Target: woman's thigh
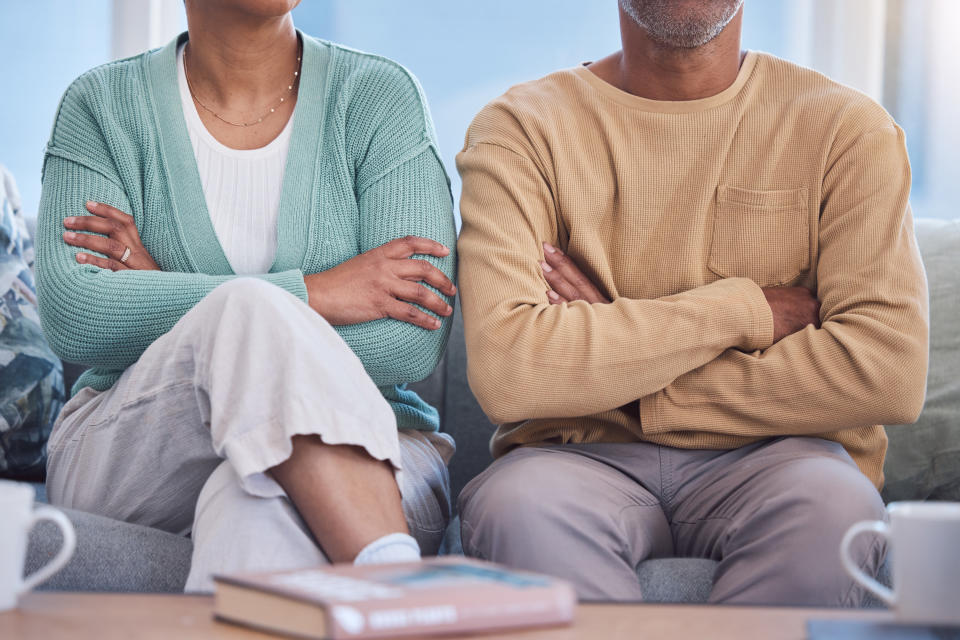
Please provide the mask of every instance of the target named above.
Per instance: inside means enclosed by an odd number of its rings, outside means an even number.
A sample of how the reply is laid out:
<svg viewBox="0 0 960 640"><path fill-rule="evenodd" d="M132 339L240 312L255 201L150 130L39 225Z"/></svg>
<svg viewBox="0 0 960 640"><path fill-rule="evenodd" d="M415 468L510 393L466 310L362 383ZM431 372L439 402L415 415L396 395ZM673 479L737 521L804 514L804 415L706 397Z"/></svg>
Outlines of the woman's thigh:
<svg viewBox="0 0 960 640"><path fill-rule="evenodd" d="M208 426L205 422L196 386L188 375L178 376L166 357L163 375L149 375L160 363L149 357L144 357L129 369L114 386L103 392L84 389L64 407L50 439L47 470L47 488L51 503L180 534L189 533L197 496L204 483L220 460L214 451Z"/></svg>

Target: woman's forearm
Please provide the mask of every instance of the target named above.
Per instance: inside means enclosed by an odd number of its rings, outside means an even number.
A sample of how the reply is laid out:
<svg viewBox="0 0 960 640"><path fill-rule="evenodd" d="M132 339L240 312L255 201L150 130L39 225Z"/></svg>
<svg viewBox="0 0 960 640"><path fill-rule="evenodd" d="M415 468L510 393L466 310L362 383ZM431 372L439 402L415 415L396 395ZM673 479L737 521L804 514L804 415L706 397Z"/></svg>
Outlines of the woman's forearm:
<svg viewBox="0 0 960 640"><path fill-rule="evenodd" d="M77 263L75 256L77 250L63 242L63 218L79 215L87 200L103 201L129 211L129 201L120 188L100 174L72 161L53 156L47 159L38 226L37 263L38 294L42 324L51 346L61 359L93 366L124 368L133 363L152 342L172 328L180 318L216 287L237 276L133 270L115 272ZM306 301L306 290L301 271L293 270L261 276Z"/></svg>

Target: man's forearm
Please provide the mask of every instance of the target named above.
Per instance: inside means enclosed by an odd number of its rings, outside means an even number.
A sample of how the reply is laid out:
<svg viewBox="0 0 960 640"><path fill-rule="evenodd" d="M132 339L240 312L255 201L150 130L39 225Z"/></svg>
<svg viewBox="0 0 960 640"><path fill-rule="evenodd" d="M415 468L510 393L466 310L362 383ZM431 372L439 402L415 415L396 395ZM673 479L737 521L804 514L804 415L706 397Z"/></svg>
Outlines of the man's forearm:
<svg viewBox="0 0 960 640"><path fill-rule="evenodd" d="M640 400L640 412L644 433L660 434L691 429L721 434L761 437L789 435L817 435L866 425L913 423L923 406L927 366L926 325L919 300L912 314L896 324L886 324L864 315L849 315L826 322L819 331L811 327L789 337L762 353L746 353L730 350L708 364L682 376L663 389Z"/></svg>
<svg viewBox="0 0 960 640"><path fill-rule="evenodd" d="M469 274L461 280L471 388L492 420L501 423L540 418L585 416L613 409L668 386L674 379L711 361L729 348L760 349L772 340L772 320L760 290L753 283L740 279L723 280L675 296L654 300L619 299L610 304L574 303L562 306L542 304L493 305L492 311L483 305L483 297L474 293Z"/></svg>

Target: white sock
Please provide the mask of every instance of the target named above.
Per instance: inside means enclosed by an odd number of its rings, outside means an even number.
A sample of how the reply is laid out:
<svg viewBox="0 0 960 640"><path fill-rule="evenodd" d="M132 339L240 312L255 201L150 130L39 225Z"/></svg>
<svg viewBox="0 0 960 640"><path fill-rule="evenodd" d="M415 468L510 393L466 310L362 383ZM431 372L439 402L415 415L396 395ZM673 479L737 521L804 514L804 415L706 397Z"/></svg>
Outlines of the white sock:
<svg viewBox="0 0 960 640"><path fill-rule="evenodd" d="M381 564L407 562L416 562L421 559L419 546L417 542L412 536L402 533L392 533L375 540L364 547L354 559L354 565Z"/></svg>

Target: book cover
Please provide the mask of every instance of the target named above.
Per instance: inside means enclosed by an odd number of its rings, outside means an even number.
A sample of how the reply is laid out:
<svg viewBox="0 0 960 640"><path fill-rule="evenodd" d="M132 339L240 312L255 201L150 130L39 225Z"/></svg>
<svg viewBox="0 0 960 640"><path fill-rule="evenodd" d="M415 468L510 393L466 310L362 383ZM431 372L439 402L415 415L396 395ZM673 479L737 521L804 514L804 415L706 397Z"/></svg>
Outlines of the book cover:
<svg viewBox="0 0 960 640"><path fill-rule="evenodd" d="M498 629L568 624L572 621L576 603L575 591L568 583L543 575L513 570L493 563L459 557L429 558L419 563L356 566L340 565L268 573L216 576L215 613L219 619L267 630L306 638L373 638L475 632Z"/></svg>

